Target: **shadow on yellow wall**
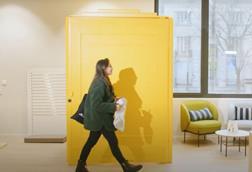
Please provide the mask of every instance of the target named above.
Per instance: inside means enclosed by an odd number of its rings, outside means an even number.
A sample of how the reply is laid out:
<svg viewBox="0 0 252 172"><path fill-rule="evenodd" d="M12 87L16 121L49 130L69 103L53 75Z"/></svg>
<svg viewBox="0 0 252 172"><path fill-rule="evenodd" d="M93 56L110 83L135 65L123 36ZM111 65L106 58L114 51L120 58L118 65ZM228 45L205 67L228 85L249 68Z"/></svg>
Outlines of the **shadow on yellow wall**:
<svg viewBox="0 0 252 172"><path fill-rule="evenodd" d="M146 110L142 109L142 105L143 103L141 98L137 92L135 87L137 80L137 76L133 68L126 68L121 70L119 74L119 79L114 85L115 93L117 97L124 97L128 100L125 116L125 131L122 133L117 131L117 135L119 139L119 144L125 151L127 147L128 152L133 155L135 159L140 161L144 156L145 158L143 147L145 143L151 144L152 142L153 131L151 125L152 116L151 112ZM108 147L103 155L105 158L100 158L106 162L112 161L106 157L112 157L107 154L112 154ZM130 139L130 142L135 144L129 144ZM124 151L123 154L127 154Z"/></svg>

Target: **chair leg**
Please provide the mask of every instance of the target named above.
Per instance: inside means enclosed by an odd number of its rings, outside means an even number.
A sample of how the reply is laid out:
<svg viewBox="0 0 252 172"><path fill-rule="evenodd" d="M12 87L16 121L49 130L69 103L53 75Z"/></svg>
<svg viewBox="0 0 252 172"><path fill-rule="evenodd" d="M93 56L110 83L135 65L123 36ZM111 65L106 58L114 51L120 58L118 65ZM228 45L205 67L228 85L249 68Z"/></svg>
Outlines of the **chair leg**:
<svg viewBox="0 0 252 172"><path fill-rule="evenodd" d="M184 130L184 144L186 141L186 132Z"/></svg>
<svg viewBox="0 0 252 172"><path fill-rule="evenodd" d="M206 140L206 135L204 135L204 140Z"/></svg>
<svg viewBox="0 0 252 172"><path fill-rule="evenodd" d="M199 141L200 143L200 136L198 132L198 148L200 145Z"/></svg>

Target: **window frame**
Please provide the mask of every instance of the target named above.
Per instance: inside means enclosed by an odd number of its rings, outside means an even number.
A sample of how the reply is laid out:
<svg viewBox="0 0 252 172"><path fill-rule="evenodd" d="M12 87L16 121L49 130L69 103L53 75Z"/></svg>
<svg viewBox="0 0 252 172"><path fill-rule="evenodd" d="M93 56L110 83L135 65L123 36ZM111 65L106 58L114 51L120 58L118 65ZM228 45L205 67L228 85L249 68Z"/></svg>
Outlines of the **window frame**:
<svg viewBox="0 0 252 172"><path fill-rule="evenodd" d="M209 1L211 0L201 0L201 64L200 71L201 69L200 88L200 92L198 93L173 93L173 97L176 98L252 98L252 94L234 94L222 93L224 94L216 93L209 93L208 90L208 73L209 65L208 67L209 49ZM155 14L156 12L158 16L159 14L159 0L155 0L154 2Z"/></svg>

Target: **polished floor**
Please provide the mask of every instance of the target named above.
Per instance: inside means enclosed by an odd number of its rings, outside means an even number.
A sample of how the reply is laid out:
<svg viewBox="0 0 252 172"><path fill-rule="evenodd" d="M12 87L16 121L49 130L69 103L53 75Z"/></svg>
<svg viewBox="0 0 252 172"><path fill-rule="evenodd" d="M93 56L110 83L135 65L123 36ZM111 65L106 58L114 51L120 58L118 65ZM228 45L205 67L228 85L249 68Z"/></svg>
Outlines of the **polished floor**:
<svg viewBox="0 0 252 172"><path fill-rule="evenodd" d="M182 138L175 138L173 146L173 164L143 164L144 166L142 172L248 172L248 156L244 157L244 147L241 147L241 152L239 152L237 146L230 146L228 149L228 155L226 158L224 152L220 153L216 136L209 136L206 141L202 140L199 149L196 145L194 138L189 138L188 142L184 145ZM7 142L6 146L0 148L0 172L74 172L74 166L68 166L66 162L66 144L53 144L23 143L23 137L19 136L0 136L0 142ZM107 164L105 165L88 166L91 172L122 172L118 164Z"/></svg>

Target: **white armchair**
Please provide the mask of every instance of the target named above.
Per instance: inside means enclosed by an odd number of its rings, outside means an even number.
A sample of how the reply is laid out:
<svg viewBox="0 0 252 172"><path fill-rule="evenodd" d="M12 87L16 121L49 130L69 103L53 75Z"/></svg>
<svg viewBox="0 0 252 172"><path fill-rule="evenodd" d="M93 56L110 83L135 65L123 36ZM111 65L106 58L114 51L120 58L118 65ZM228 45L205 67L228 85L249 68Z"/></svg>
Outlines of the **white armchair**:
<svg viewBox="0 0 252 172"><path fill-rule="evenodd" d="M249 163L248 161L249 167L249 171L247 172L252 172L252 144L249 144ZM249 143L252 143L252 132L250 132L249 141Z"/></svg>
<svg viewBox="0 0 252 172"><path fill-rule="evenodd" d="M228 114L226 122L225 120L225 125L227 125L229 119L230 120L235 120L235 106L247 107L251 107L252 109L252 102L247 102L249 101L243 102L244 101L240 102L236 102L230 103L228 109ZM236 120L238 124L238 128L240 129L247 130L252 130L252 120Z"/></svg>

